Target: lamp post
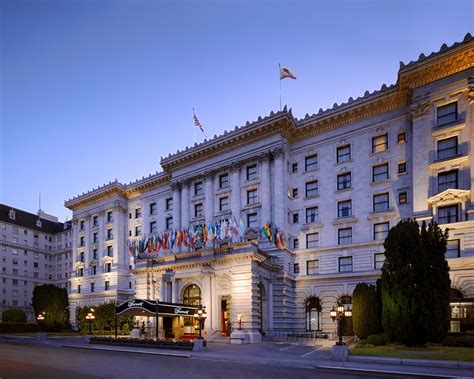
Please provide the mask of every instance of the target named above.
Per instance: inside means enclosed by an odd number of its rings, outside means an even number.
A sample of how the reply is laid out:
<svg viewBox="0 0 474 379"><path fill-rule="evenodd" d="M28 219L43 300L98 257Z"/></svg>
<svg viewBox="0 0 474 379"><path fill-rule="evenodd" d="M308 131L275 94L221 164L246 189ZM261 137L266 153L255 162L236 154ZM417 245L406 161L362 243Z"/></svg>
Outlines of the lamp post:
<svg viewBox="0 0 474 379"><path fill-rule="evenodd" d="M205 312L205 307L202 307L198 309L197 313L194 314L194 316L198 321L199 319L199 339L202 339L202 333L203 321L206 319L207 315Z"/></svg>
<svg viewBox="0 0 474 379"><path fill-rule="evenodd" d="M241 330L242 328L242 315L240 314L237 315L238 325L238 330Z"/></svg>
<svg viewBox="0 0 474 379"><path fill-rule="evenodd" d="M89 322L89 333L91 336L92 332L92 320L94 320L95 319L94 310L95 309L91 308L90 313L89 311L85 317Z"/></svg>
<svg viewBox="0 0 474 379"><path fill-rule="evenodd" d="M45 319L44 315L45 317L45 312L41 312L37 317L38 322L39 321L43 321Z"/></svg>
<svg viewBox="0 0 474 379"><path fill-rule="evenodd" d="M335 307L334 305L330 313L330 315L333 321L337 321L338 323L338 331L339 339L337 343L336 341L336 345L345 345L345 344L342 340L342 323L344 319L352 316L352 312L351 309L347 308L347 310L342 304Z"/></svg>

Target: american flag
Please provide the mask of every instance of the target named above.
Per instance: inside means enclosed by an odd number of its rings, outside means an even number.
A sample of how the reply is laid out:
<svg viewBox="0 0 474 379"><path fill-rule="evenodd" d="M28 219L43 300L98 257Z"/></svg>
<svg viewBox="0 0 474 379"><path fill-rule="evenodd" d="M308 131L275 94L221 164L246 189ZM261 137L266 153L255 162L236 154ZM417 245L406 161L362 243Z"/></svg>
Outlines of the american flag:
<svg viewBox="0 0 474 379"><path fill-rule="evenodd" d="M204 134L204 131L200 122L196 116L194 112L193 111L193 115L194 125L198 127L199 127L199 128Z"/></svg>

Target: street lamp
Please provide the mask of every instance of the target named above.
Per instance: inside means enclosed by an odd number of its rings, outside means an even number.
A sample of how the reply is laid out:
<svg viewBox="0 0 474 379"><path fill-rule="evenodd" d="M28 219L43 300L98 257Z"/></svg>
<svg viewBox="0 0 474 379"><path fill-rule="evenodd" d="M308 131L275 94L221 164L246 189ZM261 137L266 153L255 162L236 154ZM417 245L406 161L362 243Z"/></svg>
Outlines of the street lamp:
<svg viewBox="0 0 474 379"><path fill-rule="evenodd" d="M338 345L345 345L345 344L342 340L342 323L345 318L347 318L352 317L352 313L351 309L345 309L344 305L341 304L336 307L334 305L330 312L330 316L334 323L334 321L338 321L338 329L339 341L335 344Z"/></svg>
<svg viewBox="0 0 474 379"><path fill-rule="evenodd" d="M240 314L237 315L238 323L238 330L241 330L242 328L242 315Z"/></svg>
<svg viewBox="0 0 474 379"><path fill-rule="evenodd" d="M39 321L43 321L45 319L44 315L45 317L45 312L41 312L37 317L38 322Z"/></svg>
<svg viewBox="0 0 474 379"><path fill-rule="evenodd" d="M94 320L95 319L94 310L92 307L91 310L85 317L89 322L89 333L91 336L92 332L92 320Z"/></svg>
<svg viewBox="0 0 474 379"><path fill-rule="evenodd" d="M203 321L206 319L207 315L205 312L205 307L202 307L198 309L197 313L194 314L194 316L198 321L199 319L199 339L202 339L202 333Z"/></svg>

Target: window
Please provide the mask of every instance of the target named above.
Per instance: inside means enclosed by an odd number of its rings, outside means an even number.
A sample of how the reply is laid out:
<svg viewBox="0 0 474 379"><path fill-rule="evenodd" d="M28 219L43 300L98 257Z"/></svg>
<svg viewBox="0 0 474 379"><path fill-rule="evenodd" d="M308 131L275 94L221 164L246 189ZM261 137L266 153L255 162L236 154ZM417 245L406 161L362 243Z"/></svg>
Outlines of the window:
<svg viewBox="0 0 474 379"><path fill-rule="evenodd" d="M221 197L223 198L219 198L219 211L225 211L229 210L229 198L227 197Z"/></svg>
<svg viewBox="0 0 474 379"><path fill-rule="evenodd" d="M258 198L257 191L256 189L252 190L248 190L247 193L247 204L255 204L258 202Z"/></svg>
<svg viewBox="0 0 474 379"><path fill-rule="evenodd" d="M257 228L258 226L258 224L257 213L249 213L251 214L247 214L247 226L250 228Z"/></svg>
<svg viewBox="0 0 474 379"><path fill-rule="evenodd" d="M352 242L352 229L350 226L349 228L345 228L341 229L338 230L338 244L340 245L344 245L351 244Z"/></svg>
<svg viewBox="0 0 474 379"><path fill-rule="evenodd" d="M293 241L293 249L298 249L299 247L299 240L298 238L294 238Z"/></svg>
<svg viewBox="0 0 474 379"><path fill-rule="evenodd" d="M383 211L387 211L389 208L389 197L388 193L381 193L383 194L374 195L373 198L373 210L374 212Z"/></svg>
<svg viewBox="0 0 474 379"><path fill-rule="evenodd" d="M292 196L293 198L297 198L298 196L298 188L293 188L292 191Z"/></svg>
<svg viewBox="0 0 474 379"><path fill-rule="evenodd" d="M447 247L445 255L446 258L456 258L460 257L460 240L458 239L456 240L448 240L447 243Z"/></svg>
<svg viewBox="0 0 474 379"><path fill-rule="evenodd" d="M98 239L98 233L96 232L97 233L93 233L93 243L97 243L99 242Z"/></svg>
<svg viewBox="0 0 474 379"><path fill-rule="evenodd" d="M338 202L338 218L348 217L352 216L352 204L351 200L348 200L344 201Z"/></svg>
<svg viewBox="0 0 474 379"><path fill-rule="evenodd" d="M109 246L111 245L107 246L107 255L108 257L112 257L113 255L113 246Z"/></svg>
<svg viewBox="0 0 474 379"><path fill-rule="evenodd" d="M299 214L300 213L296 212L292 214L292 223L295 224L299 222Z"/></svg>
<svg viewBox="0 0 474 379"><path fill-rule="evenodd" d="M318 219L319 212L317 207L306 208L306 223L312 223L317 221Z"/></svg>
<svg viewBox="0 0 474 379"><path fill-rule="evenodd" d="M343 162L350 161L351 157L351 149L350 145L346 145L337 148L337 163L341 163Z"/></svg>
<svg viewBox="0 0 474 379"><path fill-rule="evenodd" d="M258 178L257 165L246 166L246 180L254 180Z"/></svg>
<svg viewBox="0 0 474 379"><path fill-rule="evenodd" d="M457 170L453 170L451 171L440 173L438 175L438 193L444 191L448 189L456 189L458 186L458 172Z"/></svg>
<svg viewBox="0 0 474 379"><path fill-rule="evenodd" d="M437 108L437 125L441 125L453 122L457 120L457 102L453 102L453 103L448 104Z"/></svg>
<svg viewBox="0 0 474 379"><path fill-rule="evenodd" d="M152 215L156 214L156 202L152 202L154 203L150 203L149 208L150 215Z"/></svg>
<svg viewBox="0 0 474 379"><path fill-rule="evenodd" d="M16 249L12 249L12 254L14 255L18 255L18 250Z"/></svg>
<svg viewBox="0 0 474 379"><path fill-rule="evenodd" d="M17 236L18 232L18 227L13 227L12 231L13 229L13 234L16 234Z"/></svg>
<svg viewBox="0 0 474 379"><path fill-rule="evenodd" d="M141 236L141 226L136 226L135 229L135 235L136 237Z"/></svg>
<svg viewBox="0 0 474 379"><path fill-rule="evenodd" d="M389 231L389 222L383 222L385 223L380 223L374 224L374 240L384 241L387 236Z"/></svg>
<svg viewBox="0 0 474 379"><path fill-rule="evenodd" d="M84 271L85 270L81 267L80 269L79 267L78 273L79 277L83 277Z"/></svg>
<svg viewBox="0 0 474 379"><path fill-rule="evenodd" d="M219 175L219 188L225 188L229 187L229 177L227 173Z"/></svg>
<svg viewBox="0 0 474 379"><path fill-rule="evenodd" d="M110 289L110 283L109 281L105 281L104 286L104 288L106 291Z"/></svg>
<svg viewBox="0 0 474 379"><path fill-rule="evenodd" d="M141 208L136 208L135 211L135 219L140 218L141 216Z"/></svg>
<svg viewBox="0 0 474 379"><path fill-rule="evenodd" d="M437 143L437 159L444 159L456 156L458 153L458 143L457 136L455 136L450 138L439 140Z"/></svg>
<svg viewBox="0 0 474 379"><path fill-rule="evenodd" d="M109 240L113 239L113 234L112 229L107 229L107 240Z"/></svg>
<svg viewBox="0 0 474 379"><path fill-rule="evenodd" d="M452 206L439 207L438 210L438 223L441 224L454 223L459 221L458 216L458 205L450 205Z"/></svg>
<svg viewBox="0 0 474 379"><path fill-rule="evenodd" d="M203 204L201 203L199 203L194 205L194 217L202 217L203 215Z"/></svg>
<svg viewBox="0 0 474 379"><path fill-rule="evenodd" d="M13 264L14 265L18 265L18 260L19 259L15 258L12 260Z"/></svg>
<svg viewBox="0 0 474 379"><path fill-rule="evenodd" d="M398 174L403 174L407 172L406 162L400 162L398 165Z"/></svg>
<svg viewBox="0 0 474 379"><path fill-rule="evenodd" d="M344 189L351 188L351 174L350 172L338 175L337 176L337 189L340 190Z"/></svg>
<svg viewBox="0 0 474 379"><path fill-rule="evenodd" d="M306 247L307 249L314 248L318 248L319 246L319 233L308 233L310 234L306 234Z"/></svg>
<svg viewBox="0 0 474 379"><path fill-rule="evenodd" d="M172 209L173 203L173 199L171 198L167 198L166 201L166 210L168 211Z"/></svg>
<svg viewBox="0 0 474 379"><path fill-rule="evenodd" d="M399 132L397 136L397 142L398 144L402 144L406 143L406 133L404 132Z"/></svg>
<svg viewBox="0 0 474 379"><path fill-rule="evenodd" d="M93 249L93 259L97 260L98 258L98 249Z"/></svg>
<svg viewBox="0 0 474 379"><path fill-rule="evenodd" d="M86 221L82 220L80 222L80 230L83 231L85 226L85 222ZM37 234L36 237L37 239Z"/></svg>
<svg viewBox="0 0 474 379"><path fill-rule="evenodd" d="M112 222L113 220L113 215L112 217L113 213L112 211L108 211L107 214L107 222Z"/></svg>
<svg viewBox="0 0 474 379"><path fill-rule="evenodd" d="M151 223L150 221L150 233L152 234L156 234L157 230L157 223L156 221L152 221Z"/></svg>
<svg viewBox="0 0 474 379"><path fill-rule="evenodd" d="M111 263L107 263L106 266L106 272L109 273L111 272L111 268L112 264Z"/></svg>
<svg viewBox="0 0 474 379"><path fill-rule="evenodd" d="M202 295L201 290L197 285L193 284L191 284L184 290L183 297L183 303L189 305L197 306L201 305L202 299Z"/></svg>
<svg viewBox="0 0 474 379"><path fill-rule="evenodd" d="M306 331L317 331L321 330L321 315L322 309L319 298L312 297L307 300L306 305Z"/></svg>
<svg viewBox="0 0 474 379"><path fill-rule="evenodd" d="M318 274L319 274L319 260L311 260L307 261L307 275Z"/></svg>
<svg viewBox="0 0 474 379"><path fill-rule="evenodd" d="M96 275L97 271L97 266L93 265L95 266L91 266L91 269L92 275Z"/></svg>
<svg viewBox="0 0 474 379"><path fill-rule="evenodd" d="M317 154L313 154L313 155L306 157L305 158L305 171L309 171L317 169L318 160L318 156Z"/></svg>
<svg viewBox="0 0 474 379"><path fill-rule="evenodd" d="M400 192L399 195L399 204L406 204L407 202L407 192Z"/></svg>
<svg viewBox="0 0 474 379"><path fill-rule="evenodd" d="M85 254L86 253L82 252L80 254L80 262L84 262L86 260L84 258ZM36 261L35 263L37 263Z"/></svg>
<svg viewBox="0 0 474 379"><path fill-rule="evenodd" d="M195 196L199 196L204 194L203 182L201 181L194 183L194 194Z"/></svg>
<svg viewBox="0 0 474 379"><path fill-rule="evenodd" d="M166 228L167 230L171 230L173 227L173 218L171 217L167 217L166 220Z"/></svg>
<svg viewBox="0 0 474 379"><path fill-rule="evenodd" d="M80 238L80 245L81 247L85 246L85 238L86 237L82 236Z"/></svg>
<svg viewBox="0 0 474 379"><path fill-rule="evenodd" d="M339 272L352 272L353 268L352 261L352 256L348 257L339 257Z"/></svg>
<svg viewBox="0 0 474 379"><path fill-rule="evenodd" d="M383 265L385 260L385 256L384 253L376 253L378 254L374 254L374 269L381 269Z"/></svg>
<svg viewBox="0 0 474 379"><path fill-rule="evenodd" d="M93 216L93 227L97 227L98 225L98 216Z"/></svg>
<svg viewBox="0 0 474 379"><path fill-rule="evenodd" d="M79 285L81 284L77 285L77 292L80 293L81 293L81 285Z"/></svg>
<svg viewBox="0 0 474 379"><path fill-rule="evenodd" d="M294 263L293 268L294 273L296 274L300 272L299 265L299 263Z"/></svg>
<svg viewBox="0 0 474 379"><path fill-rule="evenodd" d="M292 166L292 173L297 173L298 171L298 163L293 163Z"/></svg>
<svg viewBox="0 0 474 379"><path fill-rule="evenodd" d="M315 181L307 182L305 185L305 190L306 197L313 197L318 195L318 182L317 180Z"/></svg>
<svg viewBox="0 0 474 379"><path fill-rule="evenodd" d="M90 291L91 293L95 292L95 283L90 283Z"/></svg>
<svg viewBox="0 0 474 379"><path fill-rule="evenodd" d="M372 138L372 153L376 153L384 151L388 149L388 138L387 133L383 135L377 136Z"/></svg>
<svg viewBox="0 0 474 379"><path fill-rule="evenodd" d="M388 163L384 163L386 164L378 165L373 167L373 182L376 182L388 179L389 178L388 167Z"/></svg>

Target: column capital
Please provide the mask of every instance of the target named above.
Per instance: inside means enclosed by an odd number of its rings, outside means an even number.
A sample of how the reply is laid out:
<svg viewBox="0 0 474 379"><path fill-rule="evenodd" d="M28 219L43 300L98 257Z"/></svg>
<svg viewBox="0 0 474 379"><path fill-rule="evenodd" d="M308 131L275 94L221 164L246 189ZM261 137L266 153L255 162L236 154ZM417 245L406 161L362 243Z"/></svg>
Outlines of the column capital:
<svg viewBox="0 0 474 379"><path fill-rule="evenodd" d="M170 183L170 186L173 191L178 191L182 186L182 181L179 181L175 180Z"/></svg>
<svg viewBox="0 0 474 379"><path fill-rule="evenodd" d="M241 166L240 162L236 161L232 162L231 162L229 166L229 169L231 173L236 172L240 172Z"/></svg>
<svg viewBox="0 0 474 379"><path fill-rule="evenodd" d="M469 86L468 92L468 96L469 102L471 105L474 104L474 77L469 77L468 80L468 88Z"/></svg>
<svg viewBox="0 0 474 379"><path fill-rule="evenodd" d="M259 162L269 162L269 161L271 157L271 152L269 151L265 151L267 152L262 152L258 157Z"/></svg>
<svg viewBox="0 0 474 379"><path fill-rule="evenodd" d="M278 146L272 150L272 154L274 158L280 158L278 157L284 158L285 156L285 147L283 146Z"/></svg>
<svg viewBox="0 0 474 379"><path fill-rule="evenodd" d="M212 180L215 174L216 173L212 170L208 170L204 172L203 175L204 180L207 181Z"/></svg>
<svg viewBox="0 0 474 379"><path fill-rule="evenodd" d="M189 186L192 182L192 179L188 178L182 180L181 185L183 189L189 187Z"/></svg>

